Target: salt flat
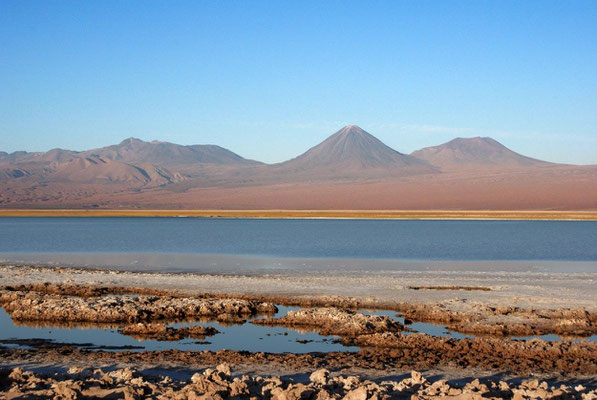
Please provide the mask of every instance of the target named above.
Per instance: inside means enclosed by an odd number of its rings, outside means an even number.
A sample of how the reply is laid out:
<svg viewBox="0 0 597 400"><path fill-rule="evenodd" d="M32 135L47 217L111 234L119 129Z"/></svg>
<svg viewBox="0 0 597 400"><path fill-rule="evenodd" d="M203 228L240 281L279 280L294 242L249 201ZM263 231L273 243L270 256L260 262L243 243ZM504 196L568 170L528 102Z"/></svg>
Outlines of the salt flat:
<svg viewBox="0 0 597 400"><path fill-rule="evenodd" d="M371 303L430 303L451 301L459 303L461 307L474 304L496 304L507 306L551 308L564 307L580 307L597 311L597 300L594 288L597 282L597 271L567 272L529 269L525 270L516 269L492 271L488 270L476 271L466 268L459 270L396 270L392 271L375 269L350 271L329 269L317 272L311 271L262 272L254 275L139 272L93 269L68 268L18 267L6 265L0 267L0 279L4 285L32 284L45 282L63 284L113 286L176 290L191 294L206 293L294 297L340 296L357 299ZM433 290L414 290L409 288L418 286L457 286L488 287L491 291Z"/></svg>

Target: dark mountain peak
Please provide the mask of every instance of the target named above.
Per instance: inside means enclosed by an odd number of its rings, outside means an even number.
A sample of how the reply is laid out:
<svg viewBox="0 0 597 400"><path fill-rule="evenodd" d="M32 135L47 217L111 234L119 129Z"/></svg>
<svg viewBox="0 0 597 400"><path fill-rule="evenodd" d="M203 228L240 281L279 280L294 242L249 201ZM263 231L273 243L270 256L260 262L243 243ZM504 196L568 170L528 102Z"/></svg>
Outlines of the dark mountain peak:
<svg viewBox="0 0 597 400"><path fill-rule="evenodd" d="M370 140L372 139L378 141L375 137L356 125L347 125L329 137L326 141L329 140Z"/></svg>
<svg viewBox="0 0 597 400"><path fill-rule="evenodd" d="M498 166L505 167L526 166L549 165L549 163L521 155L509 149L496 140L489 137L482 137L479 136L470 138L456 138L441 145L428 147L414 152L410 155L426 161L433 165L445 168L461 166Z"/></svg>
<svg viewBox="0 0 597 400"><path fill-rule="evenodd" d="M365 131L357 125L347 125L340 129L337 133L337 134L350 136L351 135L371 135Z"/></svg>

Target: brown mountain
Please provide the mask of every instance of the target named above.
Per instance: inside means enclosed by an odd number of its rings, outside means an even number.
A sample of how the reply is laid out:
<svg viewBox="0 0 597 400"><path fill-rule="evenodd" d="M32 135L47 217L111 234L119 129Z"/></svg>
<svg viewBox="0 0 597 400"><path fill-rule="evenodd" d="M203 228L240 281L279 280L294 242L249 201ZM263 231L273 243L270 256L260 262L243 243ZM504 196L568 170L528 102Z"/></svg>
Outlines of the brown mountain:
<svg viewBox="0 0 597 400"><path fill-rule="evenodd" d="M49 208L90 207L123 208L340 209L597 209L597 166L579 166L555 164L529 158L512 151L490 138L455 139L442 145L423 149L408 155L397 152L357 126L347 126L298 157L282 163L269 165L245 159L221 147L208 145L182 146L165 142L146 142L131 138L117 145L81 152L57 149L44 153L15 152L11 154L0 152L0 207L20 208L35 207Z"/></svg>
<svg viewBox="0 0 597 400"><path fill-rule="evenodd" d="M536 166L547 166L553 164L547 162L524 156L509 149L490 137L475 137L473 138L456 138L450 141L440 145L426 148L411 153L412 156L444 169L448 168L452 169L466 167L492 166L509 167Z"/></svg>
<svg viewBox="0 0 597 400"><path fill-rule="evenodd" d="M247 160L228 150L216 145L200 145L184 146L171 143L154 141L148 142L130 137L119 144L81 152L59 149L54 149L47 152L29 152L0 153L0 179L21 179L21 181L50 183L55 182L79 184L101 184L120 183L135 186L154 186L181 182L196 176L207 175L219 176L230 169L245 166L262 164L255 161Z"/></svg>
<svg viewBox="0 0 597 400"><path fill-rule="evenodd" d="M60 149L53 149L46 152L35 152L17 151L12 153L0 152L0 162L6 163L29 162L49 162L58 161L58 162L70 160L77 156L77 152Z"/></svg>
<svg viewBox="0 0 597 400"><path fill-rule="evenodd" d="M184 177L177 173L170 172L166 168L150 164L133 165L96 156L91 157L77 157L66 162L55 164L54 171L47 177L54 181L59 181L79 183L124 183L136 186L152 185L154 186L184 181Z"/></svg>
<svg viewBox="0 0 597 400"><path fill-rule="evenodd" d="M317 180L333 178L358 179L377 177L402 176L429 173L437 173L438 170L426 162L408 155L403 154L389 147L379 140L356 125L347 125L319 144L293 159L270 167L279 177L300 177L304 179Z"/></svg>
<svg viewBox="0 0 597 400"><path fill-rule="evenodd" d="M254 161L245 159L229 150L216 145L195 145L185 146L167 142L155 141L147 142L134 138L130 138L123 141L119 144L83 152L87 155L95 155L104 158L133 164L144 163L151 163L166 166L196 164L246 165L255 165L261 163Z"/></svg>
<svg viewBox="0 0 597 400"><path fill-rule="evenodd" d="M51 155L47 157L37 156L35 161L24 161L7 165L0 163L0 181L12 180L27 185L50 185L57 182L64 184L113 184L117 183L129 185L133 187L163 185L186 180L180 173L172 172L164 167L148 164L133 165L96 156L85 157L77 156L66 158L60 158L60 161L43 161L55 158Z"/></svg>
<svg viewBox="0 0 597 400"><path fill-rule="evenodd" d="M31 152L19 151L12 153L0 152L0 163L38 162L67 162L80 157L99 157L105 160L114 160L136 165L147 163L166 166L196 164L245 165L257 165L262 163L245 159L226 149L216 145L194 145L186 146L157 141L147 142L134 138L129 138L119 144L80 152L60 149L54 149L47 152Z"/></svg>

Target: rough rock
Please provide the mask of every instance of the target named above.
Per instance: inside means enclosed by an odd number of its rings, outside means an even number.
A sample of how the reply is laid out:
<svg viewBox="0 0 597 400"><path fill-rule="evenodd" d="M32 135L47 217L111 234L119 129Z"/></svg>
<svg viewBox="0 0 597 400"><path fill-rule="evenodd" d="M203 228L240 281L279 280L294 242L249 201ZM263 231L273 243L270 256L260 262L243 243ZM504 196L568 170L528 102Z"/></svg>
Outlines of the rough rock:
<svg viewBox="0 0 597 400"><path fill-rule="evenodd" d="M310 374L309 380L313 383L318 384L323 386L326 385L329 377L329 371L326 369L319 369Z"/></svg>
<svg viewBox="0 0 597 400"><path fill-rule="evenodd" d="M126 295L115 297L74 297L62 295L45 294L38 292L28 292L0 290L0 303L14 320L61 321L75 321L100 323L121 322L136 322L162 320L174 320L197 319L203 317L211 317L224 320L239 320L243 316L248 316L260 314L274 314L277 310L275 304L247 300L233 299L209 299L160 296L132 296Z"/></svg>
<svg viewBox="0 0 597 400"><path fill-rule="evenodd" d="M203 340L207 336L212 336L220 332L213 327L198 325L194 325L179 328L169 327L164 324L146 323L139 323L137 324L126 326L120 330L120 333L138 339L150 339L162 341L176 341L188 338Z"/></svg>
<svg viewBox="0 0 597 400"><path fill-rule="evenodd" d="M307 383L296 382L291 378L252 376L232 377L228 374L229 366L221 364L213 368L209 368L197 373L188 381L143 374L128 368L115 370L109 373L96 369L88 378L73 378L82 372L74 369L70 373L42 375L16 368L5 374L7 384L0 385L0 398L45 398L68 399L88 398L161 399L278 399L292 400L307 399L343 399L354 400L404 398L423 399L452 398L462 400L471 399L480 400L488 398L499 399L589 399L597 398L597 389L578 385L574 387L563 385L557 388L551 387L546 383L533 380L523 382L518 385L509 385L502 381L486 380L482 382L477 379L462 386L442 380L431 382L416 371L411 372L411 377L398 381L375 382L354 376L339 376L329 379L326 388L321 384L328 371L320 369L312 372L313 379Z"/></svg>
<svg viewBox="0 0 597 400"><path fill-rule="evenodd" d="M356 336L375 333L388 332L399 332L404 329L403 325L386 316L368 315L348 309L326 308L309 308L293 311L289 311L287 315L281 318L258 319L252 322L259 325L278 326L311 328L323 335Z"/></svg>

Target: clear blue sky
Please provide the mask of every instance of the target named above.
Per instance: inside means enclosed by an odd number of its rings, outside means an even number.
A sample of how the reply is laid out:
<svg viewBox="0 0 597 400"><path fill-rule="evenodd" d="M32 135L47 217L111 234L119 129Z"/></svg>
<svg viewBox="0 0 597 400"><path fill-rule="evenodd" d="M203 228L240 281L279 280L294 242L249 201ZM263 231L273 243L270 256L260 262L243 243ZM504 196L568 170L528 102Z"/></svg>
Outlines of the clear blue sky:
<svg viewBox="0 0 597 400"><path fill-rule="evenodd" d="M347 124L357 124L399 151L410 152L421 147L438 144L458 136L491 136L520 153L554 161L577 163L597 163L597 1L293 1L46 1L0 0L0 151L38 151L58 147L79 150L117 143L129 136L188 144L216 143L247 157L269 162L281 161L297 155Z"/></svg>

